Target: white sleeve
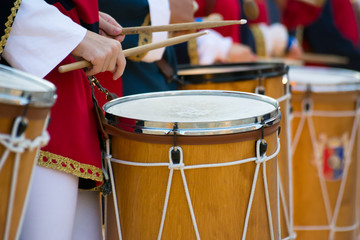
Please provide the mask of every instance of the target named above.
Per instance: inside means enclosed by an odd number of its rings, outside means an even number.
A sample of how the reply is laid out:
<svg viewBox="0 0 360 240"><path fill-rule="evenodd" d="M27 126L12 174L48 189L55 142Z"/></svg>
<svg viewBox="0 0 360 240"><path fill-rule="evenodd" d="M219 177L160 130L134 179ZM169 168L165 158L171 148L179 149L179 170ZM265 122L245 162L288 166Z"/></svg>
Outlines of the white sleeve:
<svg viewBox="0 0 360 240"><path fill-rule="evenodd" d="M21 4L14 22L10 36L4 49L3 56L8 63L13 67L35 75L42 78L45 76L65 58L83 39L86 34L87 30L74 22L68 17L64 15L55 7L42 0L22 0Z"/></svg>
<svg viewBox="0 0 360 240"><path fill-rule="evenodd" d="M224 37L219 33L213 30L209 29L206 30L210 32L209 33L200 37L196 39L198 47L197 48L198 53L199 57L199 64L203 65L212 64L219 60L223 62L224 61L225 61L231 46L232 46L233 42L232 38L230 37Z"/></svg>
<svg viewBox="0 0 360 240"><path fill-rule="evenodd" d="M150 14L151 24L152 26L161 25L165 25L169 24L170 20L170 10L169 1L167 0L148 0ZM161 59L164 52L165 48L160 48L148 52L142 59L142 61L149 62L153 62ZM156 32L152 33L152 42L157 42L166 40L168 37L168 33L166 32Z"/></svg>
<svg viewBox="0 0 360 240"><path fill-rule="evenodd" d="M258 25L263 35L265 44L266 52L266 56L269 57L280 57L284 55L286 48L288 40L288 36L287 29L282 24L276 23L269 25L262 23L258 24Z"/></svg>

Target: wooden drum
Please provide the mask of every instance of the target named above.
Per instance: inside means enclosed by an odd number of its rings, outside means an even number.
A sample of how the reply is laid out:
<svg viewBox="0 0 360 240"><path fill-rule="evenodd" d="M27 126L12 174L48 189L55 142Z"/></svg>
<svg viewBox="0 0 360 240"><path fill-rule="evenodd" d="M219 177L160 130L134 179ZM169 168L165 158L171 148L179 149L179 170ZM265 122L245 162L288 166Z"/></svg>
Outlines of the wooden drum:
<svg viewBox="0 0 360 240"><path fill-rule="evenodd" d="M279 239L280 228L278 208L279 198L277 163L276 156L279 150L278 133L281 114L277 101L268 97L247 93L219 91L189 91L185 90L134 95L117 99L105 104L104 108L109 125L106 129L112 137L111 152L112 158L108 160L113 178L113 191L117 221L107 222L108 239L113 239L114 232L117 228L124 239ZM108 209L108 215L114 213Z"/></svg>
<svg viewBox="0 0 360 240"><path fill-rule="evenodd" d="M297 239L355 239L355 232L358 222L356 214L357 210L356 197L357 188L356 187L358 170L357 163L359 158L357 151L359 144L358 140L359 114L360 74L354 71L341 69L315 67L290 67L289 76L293 91L292 96L293 102L292 149L294 197L294 222Z"/></svg>
<svg viewBox="0 0 360 240"><path fill-rule="evenodd" d="M40 146L48 143L49 137L45 129L47 125L50 107L54 104L56 98L54 85L46 81L34 77L6 66L0 65L0 184L0 238L5 240L10 239L18 239L21 228L22 219L24 215L29 187L31 183L33 169L36 163L36 155Z"/></svg>
<svg viewBox="0 0 360 240"><path fill-rule="evenodd" d="M281 127L280 138L281 149L279 153L278 158L280 177L281 208L280 209L282 229L282 239L294 239L292 218L291 193L290 178L291 174L290 147L290 123L289 119L290 103L290 97L289 84L287 78L288 67L281 63L261 62L263 63L248 63L226 64L221 64L205 66L195 66L185 65L179 66L178 76L182 81L181 88L189 90L193 89L196 90L226 90L247 92L264 94L279 101L282 117L280 124Z"/></svg>

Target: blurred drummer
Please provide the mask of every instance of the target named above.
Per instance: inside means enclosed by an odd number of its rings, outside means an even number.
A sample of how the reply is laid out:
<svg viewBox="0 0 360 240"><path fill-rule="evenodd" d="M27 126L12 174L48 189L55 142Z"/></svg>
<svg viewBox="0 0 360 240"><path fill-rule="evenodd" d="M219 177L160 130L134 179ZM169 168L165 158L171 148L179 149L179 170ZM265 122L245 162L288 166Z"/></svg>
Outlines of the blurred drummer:
<svg viewBox="0 0 360 240"><path fill-rule="evenodd" d="M269 58L287 58L300 59L302 55L302 49L295 37L291 35L287 28L281 21L281 17L278 3L273 0L251 0L254 6L257 10L258 14L254 14L255 10L245 12L245 6L250 0L239 0L241 6L242 16L248 19L248 25L241 26L241 36L244 44L250 45L255 53L259 56Z"/></svg>
<svg viewBox="0 0 360 240"><path fill-rule="evenodd" d="M308 1L288 0L283 3L283 23L291 30L302 30L296 32L301 33L297 37L302 43L304 51L313 53L335 55L347 59L347 63L331 64L325 64L329 66L360 70L359 32L354 7L349 0L314 0Z"/></svg>
<svg viewBox="0 0 360 240"><path fill-rule="evenodd" d="M192 42L177 45L176 47L179 64L200 64L205 65L217 63L244 62L249 62L257 60L255 54L251 51L250 47L240 43L240 31L238 25L231 25L233 26L220 27L208 30L210 33L202 37L197 39L195 43L190 43ZM191 18L196 21L228 20L240 20L240 12L239 3L235 0L210 1L208 0L196 0L196 6L191 13L190 10L186 13L191 14Z"/></svg>
<svg viewBox="0 0 360 240"><path fill-rule="evenodd" d="M42 0L17 0L13 1L7 0L0 3L2 26L7 26L6 32L11 30L10 35L5 34L2 38L1 45L2 58L11 66L52 82L56 85L58 98L54 106L51 110L51 122L48 128L50 136L50 143L41 150L38 157L38 165L35 169L30 195L20 238L28 240L71 239L102 239L100 215L99 193L94 191L78 192L78 188L92 189L101 185L103 181L101 157L98 136L91 97L90 86L86 75L90 75L105 71L113 71L113 78L118 79L124 71L125 61L120 42L123 38L110 37L121 34L121 26L108 16L99 13L97 1L85 1L81 0L67 1L49 1L53 6ZM70 63L75 61L73 57L82 58L91 62L93 66L86 71L78 70L64 74L57 73L57 65ZM110 38L97 34L99 27ZM15 17L14 24L10 25Z"/></svg>

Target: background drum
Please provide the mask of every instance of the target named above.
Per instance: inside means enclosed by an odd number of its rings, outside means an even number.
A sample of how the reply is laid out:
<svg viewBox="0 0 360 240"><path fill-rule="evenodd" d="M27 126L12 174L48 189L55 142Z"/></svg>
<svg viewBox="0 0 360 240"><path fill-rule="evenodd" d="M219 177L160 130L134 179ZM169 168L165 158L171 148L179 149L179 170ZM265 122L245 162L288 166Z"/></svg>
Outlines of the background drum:
<svg viewBox="0 0 360 240"><path fill-rule="evenodd" d="M0 183L0 238L5 240L10 239L17 239L21 226L22 218L25 211L25 207L33 169L36 163L36 154L41 144L46 144L49 138L45 129L47 125L49 111L55 100L55 87L51 84L45 81L5 66L0 65Z"/></svg>
<svg viewBox="0 0 360 240"><path fill-rule="evenodd" d="M123 239L201 239L279 239L280 227L279 220L278 177L276 156L279 150L278 133L280 114L278 103L273 99L259 95L235 92L211 91L173 91L134 95L117 99L104 105L107 120L111 125L105 127L112 137L112 158L108 160L113 179L113 194L118 210L116 214L117 221L107 221L106 226L108 239L114 239L115 223L118 222ZM262 139L268 143L266 153L262 153L263 146ZM113 211L107 210L108 215L114 215Z"/></svg>
<svg viewBox="0 0 360 240"><path fill-rule="evenodd" d="M280 138L281 148L278 158L281 183L280 187L281 197L281 214L282 234L281 232L282 239L294 239L293 231L291 199L291 182L290 178L291 174L290 149L290 124L289 120L290 100L290 94L288 81L286 76L288 69L283 63L265 62L261 63L224 64L206 66L188 66L190 65L179 66L178 76L183 80L182 89L195 89L199 90L204 89L241 91L255 93L260 93L278 100L280 104L281 113L282 113Z"/></svg>
<svg viewBox="0 0 360 240"><path fill-rule="evenodd" d="M289 76L293 91L292 95L294 112L293 117L293 143L292 141L294 176L294 221L297 239L355 239L355 231L358 220L356 216L356 191L358 155L356 150L359 146L357 133L359 125L359 97L360 77L358 72L348 70L314 67L290 67Z"/></svg>

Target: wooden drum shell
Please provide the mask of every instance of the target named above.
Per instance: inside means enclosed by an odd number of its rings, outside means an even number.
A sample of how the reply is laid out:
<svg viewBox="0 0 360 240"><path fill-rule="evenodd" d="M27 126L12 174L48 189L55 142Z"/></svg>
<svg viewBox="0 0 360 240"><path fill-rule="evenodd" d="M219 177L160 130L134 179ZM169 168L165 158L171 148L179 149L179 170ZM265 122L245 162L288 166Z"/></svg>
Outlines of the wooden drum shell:
<svg viewBox="0 0 360 240"><path fill-rule="evenodd" d="M15 239L21 224L21 219L24 213L26 199L29 189L30 182L32 174L36 161L37 148L30 150L25 150L25 152L21 154L19 168L14 200L14 206L11 218L9 239ZM10 190L12 181L15 158L15 153L10 153L3 166L0 172L0 180L1 184L0 189L0 233L4 234L5 230L7 213L8 213ZM25 131L25 137L30 140L33 140L42 134L50 109L45 107L41 108L29 107L26 115L29 121L28 126ZM0 134L11 134L12 129L15 118L22 115L24 111L24 107L22 106L11 105L3 103L0 103ZM0 146L0 156L2 156L6 149L1 143Z"/></svg>
<svg viewBox="0 0 360 240"><path fill-rule="evenodd" d="M294 209L294 226L318 226L331 225L328 221L321 189L320 184L318 171L315 164L314 151L309 130L309 123L306 122L300 136L297 146L293 151L293 157ZM355 111L357 102L360 95L359 91L347 92L313 92L309 93L292 91L292 103L294 112L300 112L303 107L303 99L310 97L312 100L312 111ZM344 194L341 203L337 220L335 224L336 227L346 227L356 225L356 186L358 170L358 157L357 149L359 145L358 137L355 137L354 145L352 150L351 161L347 177ZM350 138L355 118L354 116L342 117L310 116L314 124L315 135L318 139L319 135L325 133L328 139L341 136L346 132ZM326 186L330 202L330 208L333 215L338 196L341 182L340 180L326 180ZM296 231L297 235L297 239L329 239L330 230ZM342 232L335 232L333 239L355 239L355 229ZM300 118L295 116L292 122L292 136L294 137L299 125Z"/></svg>
<svg viewBox="0 0 360 240"><path fill-rule="evenodd" d="M242 237L246 211L248 204L256 163L252 161L238 165L222 167L191 169L184 170L199 232L202 239L236 239ZM168 167L142 167L126 165L112 162L112 164L119 209L122 234L123 239L157 239L162 215L169 172ZM177 145L182 148L184 165L222 163L249 158L255 156L255 143L261 136L260 130L250 132L216 136L177 136ZM127 132L113 128L108 130L112 136L112 158L135 162L144 162L148 163L169 162L169 148L173 146L173 136L151 136ZM163 232L162 239L196 239L180 173L178 170L174 170L173 178ZM262 176L262 165L260 168L247 232L246 239L270 239L270 234ZM274 158L266 162L266 171L269 188L271 210L274 234L278 236L278 229L277 160ZM265 129L266 140L268 144L267 157L276 151L278 124ZM109 204L107 226L107 239L114 239L117 233L111 204Z"/></svg>
<svg viewBox="0 0 360 240"><path fill-rule="evenodd" d="M285 206L281 203L280 211L281 221L281 237L286 238L291 234L288 230L291 226L287 226L284 208L288 214L291 212L289 204L291 200L290 197L289 186L290 180L289 176L290 162L289 156L290 152L290 148L289 144L290 138L288 134L290 130L288 126L289 116L290 102L288 99L283 101L279 102L282 116L280 122L281 130L279 135L281 148L278 157L278 161L280 176L285 198ZM238 91L254 93L259 86L259 78L256 78L256 74L249 74L248 78L244 72L237 81L235 72L232 81L212 81L212 77L211 73L206 81L199 83L194 83L188 82L180 87L183 89L188 90L223 90ZM265 90L265 95L275 99L278 99L285 96L287 92L286 86L283 82L283 78L286 71L287 70L281 71L277 68L270 76L266 76L266 73L261 76L260 72L257 76L261 78L261 83ZM221 73L216 77L221 78ZM264 62L262 66L268 66ZM195 79L196 75L191 77ZM268 64L271 66L275 64ZM238 65L242 67L242 64ZM248 64L244 64L245 67ZM286 216L290 218L292 216ZM221 68L222 65L218 66ZM204 76L205 80L206 76Z"/></svg>

